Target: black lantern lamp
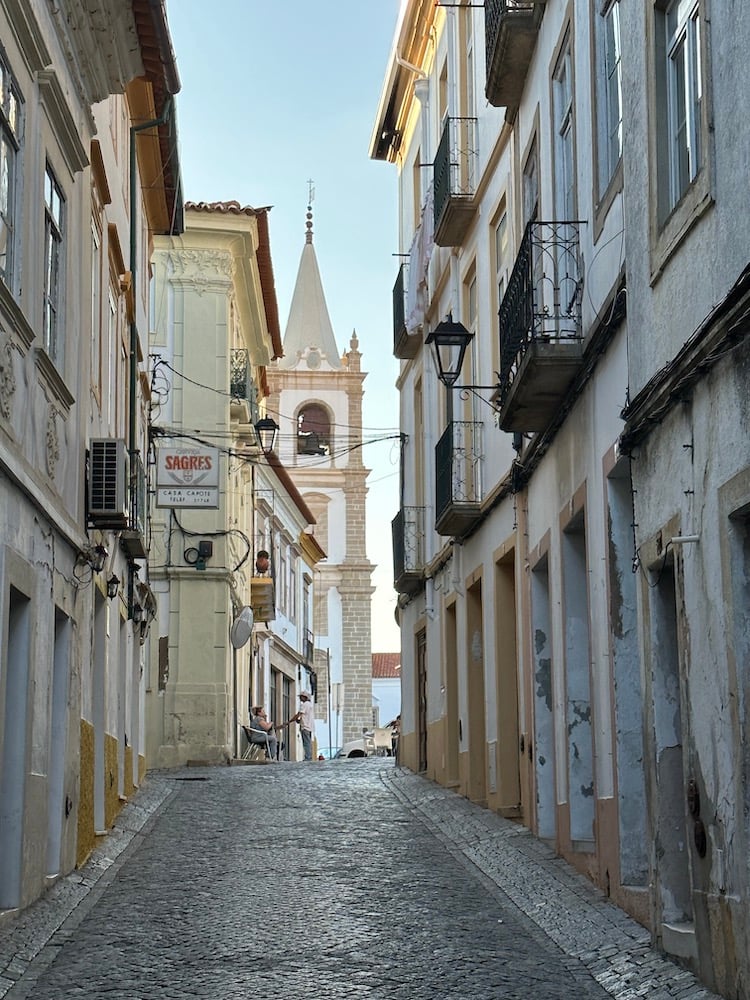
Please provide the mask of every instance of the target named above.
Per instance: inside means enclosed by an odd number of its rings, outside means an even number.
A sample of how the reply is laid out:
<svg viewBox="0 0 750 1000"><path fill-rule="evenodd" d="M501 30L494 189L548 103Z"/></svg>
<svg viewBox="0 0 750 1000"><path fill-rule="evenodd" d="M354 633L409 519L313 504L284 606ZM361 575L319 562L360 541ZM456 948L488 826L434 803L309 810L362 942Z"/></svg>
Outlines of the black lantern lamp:
<svg viewBox="0 0 750 1000"><path fill-rule="evenodd" d="M437 325L435 329L428 334L425 343L434 345L439 378L447 388L451 388L457 380L460 374L466 350L474 335L459 322L454 322L449 312L448 318Z"/></svg>
<svg viewBox="0 0 750 1000"><path fill-rule="evenodd" d="M120 580L114 573L107 581L107 595L109 599L114 599L117 595L119 591Z"/></svg>
<svg viewBox="0 0 750 1000"><path fill-rule="evenodd" d="M259 444L264 454L268 454L274 450L275 441L278 430L278 424L270 417L263 417L255 425L255 429Z"/></svg>

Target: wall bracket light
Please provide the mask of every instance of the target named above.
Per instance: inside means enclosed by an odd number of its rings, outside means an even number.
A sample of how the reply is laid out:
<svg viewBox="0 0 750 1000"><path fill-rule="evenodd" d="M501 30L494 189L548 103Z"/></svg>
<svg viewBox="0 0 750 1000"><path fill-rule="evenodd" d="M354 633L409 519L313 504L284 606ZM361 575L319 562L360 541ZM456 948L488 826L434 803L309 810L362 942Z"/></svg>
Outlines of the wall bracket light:
<svg viewBox="0 0 750 1000"><path fill-rule="evenodd" d="M87 563L95 573L100 573L104 568L109 554L107 549L102 543L85 548L80 554L80 558Z"/></svg>
<svg viewBox="0 0 750 1000"><path fill-rule="evenodd" d="M273 451L278 430L278 424L270 417L263 417L255 425L255 429L259 444L264 454L268 454Z"/></svg>
<svg viewBox="0 0 750 1000"><path fill-rule="evenodd" d="M119 578L114 574L111 575L107 581L107 595L109 599L113 599L118 596L120 582Z"/></svg>
<svg viewBox="0 0 750 1000"><path fill-rule="evenodd" d="M474 336L462 323L453 321L450 312L447 319L437 325L435 329L428 334L424 344L433 344L439 380L449 389L457 389L463 398L468 398L470 393L477 394L479 390L497 392L498 385L455 385L461 371L466 351ZM488 405L497 410L493 399Z"/></svg>

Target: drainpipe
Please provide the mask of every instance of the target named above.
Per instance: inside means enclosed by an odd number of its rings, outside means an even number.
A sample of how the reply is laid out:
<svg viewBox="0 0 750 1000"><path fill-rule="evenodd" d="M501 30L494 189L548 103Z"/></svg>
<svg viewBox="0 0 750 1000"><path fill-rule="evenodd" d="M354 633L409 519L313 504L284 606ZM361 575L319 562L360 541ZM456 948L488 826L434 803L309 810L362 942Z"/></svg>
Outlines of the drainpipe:
<svg viewBox="0 0 750 1000"><path fill-rule="evenodd" d="M162 112L159 117L130 128L129 170L130 176L130 238L129 261L131 280L132 308L132 318L130 323L129 366L129 408L128 453L130 461L131 486L135 458L138 452L136 406L138 329L137 328L137 226L139 194L137 186L136 151L136 136L139 132L165 124L174 110L174 97L170 94L165 101ZM132 561L128 559L128 617L132 616L135 571ZM130 512L132 520L136 493L131 489Z"/></svg>
<svg viewBox="0 0 750 1000"><path fill-rule="evenodd" d="M133 316L130 326L130 344L129 397L130 406L129 419L129 437L128 448L131 462L137 453L136 424L137 347L137 327L136 316L137 288L136 284L137 278L136 258L137 248L137 207L138 201L136 159L136 136L139 132L165 124L173 112L174 104L174 97L170 94L166 99L161 115L157 118L131 127L130 132L130 260L131 288L133 300Z"/></svg>

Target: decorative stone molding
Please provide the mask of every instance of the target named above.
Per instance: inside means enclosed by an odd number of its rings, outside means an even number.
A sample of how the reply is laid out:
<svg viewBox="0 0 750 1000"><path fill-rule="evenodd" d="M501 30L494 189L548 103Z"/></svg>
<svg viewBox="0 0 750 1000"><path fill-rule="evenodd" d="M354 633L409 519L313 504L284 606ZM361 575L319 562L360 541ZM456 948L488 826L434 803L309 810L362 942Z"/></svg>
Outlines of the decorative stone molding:
<svg viewBox="0 0 750 1000"><path fill-rule="evenodd" d="M225 292L232 287L234 268L234 261L231 254L218 250L180 250L170 252L168 256L171 272L170 280L172 284L191 288L200 296L208 291Z"/></svg>
<svg viewBox="0 0 750 1000"><path fill-rule="evenodd" d="M44 70L37 75L40 97L70 172L74 175L85 168L89 162L88 156L66 98L56 74L53 70ZM92 123L91 131L94 131Z"/></svg>
<svg viewBox="0 0 750 1000"><path fill-rule="evenodd" d="M13 361L12 342L8 334L0 327L0 413L6 420L10 419L12 398L16 389L16 382Z"/></svg>
<svg viewBox="0 0 750 1000"><path fill-rule="evenodd" d="M49 476L54 478L58 460L59 460L59 443L57 427L57 418L58 414L55 408L50 405L48 409L46 436L46 465Z"/></svg>
<svg viewBox="0 0 750 1000"><path fill-rule="evenodd" d="M97 0L96 4L83 0L68 0L65 4L51 4L51 13L71 78L84 105L88 107L105 99L111 94L122 93L129 82L144 73L141 49L132 4L116 0Z"/></svg>
<svg viewBox="0 0 750 1000"><path fill-rule="evenodd" d="M34 12L34 5L28 0L5 0L4 6L6 7L10 24L29 69L33 73L43 69L51 63L51 56L42 33Z"/></svg>

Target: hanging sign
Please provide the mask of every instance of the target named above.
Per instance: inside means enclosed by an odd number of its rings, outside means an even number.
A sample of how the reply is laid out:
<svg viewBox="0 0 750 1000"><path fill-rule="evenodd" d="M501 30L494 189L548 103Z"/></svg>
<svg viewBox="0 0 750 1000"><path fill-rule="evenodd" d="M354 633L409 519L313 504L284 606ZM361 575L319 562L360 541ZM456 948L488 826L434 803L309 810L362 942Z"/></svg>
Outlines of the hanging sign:
<svg viewBox="0 0 750 1000"><path fill-rule="evenodd" d="M172 508L219 508L219 453L218 449L193 444L176 446L159 445L157 451L156 507Z"/></svg>

